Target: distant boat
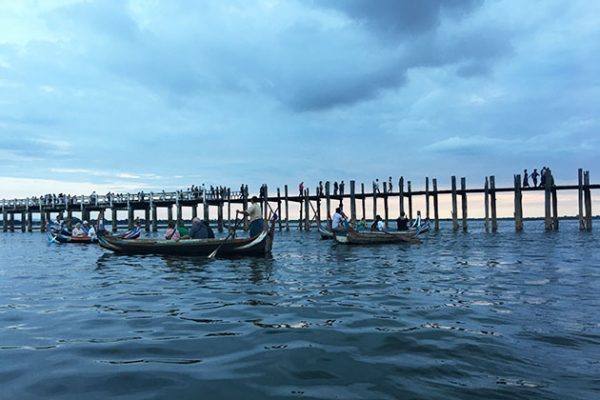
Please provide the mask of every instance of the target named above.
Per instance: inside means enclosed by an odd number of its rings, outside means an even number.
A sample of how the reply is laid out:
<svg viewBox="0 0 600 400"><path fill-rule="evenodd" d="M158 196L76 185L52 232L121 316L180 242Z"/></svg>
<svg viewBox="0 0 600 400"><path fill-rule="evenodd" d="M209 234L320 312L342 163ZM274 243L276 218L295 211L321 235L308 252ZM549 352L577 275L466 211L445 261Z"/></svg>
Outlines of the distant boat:
<svg viewBox="0 0 600 400"><path fill-rule="evenodd" d="M192 256L207 256L213 254L217 251L219 256L263 256L271 252L275 226L275 219L269 223L265 223L262 231L253 237L247 238L219 239L185 239L176 241L172 240L162 240L146 239L130 240L102 234L98 236L100 246L116 253L129 254L150 254L169 255Z"/></svg>
<svg viewBox="0 0 600 400"><path fill-rule="evenodd" d="M384 231L382 232L378 231L370 232L358 232L351 228L346 232L336 232L335 239L338 243L345 244L363 245L368 244L406 243L417 244L423 243L418 239L416 237L418 232L388 232Z"/></svg>
<svg viewBox="0 0 600 400"><path fill-rule="evenodd" d="M48 239L50 243L56 242L65 244L66 243L88 244L93 243L97 243L99 239L86 236L73 236L61 233L48 232Z"/></svg>

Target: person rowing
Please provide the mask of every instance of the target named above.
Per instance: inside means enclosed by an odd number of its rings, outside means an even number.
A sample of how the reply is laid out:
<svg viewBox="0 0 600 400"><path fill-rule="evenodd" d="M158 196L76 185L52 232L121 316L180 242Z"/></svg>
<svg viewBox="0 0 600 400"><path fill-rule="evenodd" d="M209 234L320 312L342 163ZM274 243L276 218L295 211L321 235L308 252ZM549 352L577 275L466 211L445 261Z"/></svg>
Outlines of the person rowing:
<svg viewBox="0 0 600 400"><path fill-rule="evenodd" d="M250 222L249 231L249 236L252 237L257 235L261 233L263 229L264 225L264 220L262 217L262 209L256 196L251 197L251 205L244 211L240 211L243 215L248 217Z"/></svg>
<svg viewBox="0 0 600 400"><path fill-rule="evenodd" d="M347 219L341 207L337 207L333 216L331 226L333 231L346 231L347 229L346 225L347 223Z"/></svg>

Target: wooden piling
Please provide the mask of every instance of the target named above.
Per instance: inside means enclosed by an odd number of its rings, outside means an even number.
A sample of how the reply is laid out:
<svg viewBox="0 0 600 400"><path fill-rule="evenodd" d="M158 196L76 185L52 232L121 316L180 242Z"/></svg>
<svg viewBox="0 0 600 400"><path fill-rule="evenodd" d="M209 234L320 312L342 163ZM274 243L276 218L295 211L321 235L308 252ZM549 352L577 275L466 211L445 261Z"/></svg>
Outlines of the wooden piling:
<svg viewBox="0 0 600 400"><path fill-rule="evenodd" d="M522 203L521 176L522 175L518 174L514 176L514 210L515 229L518 233L523 230L523 220Z"/></svg>
<svg viewBox="0 0 600 400"><path fill-rule="evenodd" d="M552 185L551 178L551 174L549 170L546 170L545 175L545 185L544 189L545 197L545 231L549 231L553 229L551 214L551 189Z"/></svg>
<svg viewBox="0 0 600 400"><path fill-rule="evenodd" d="M461 177L461 195L462 217L462 223L463 231L466 232L468 231L468 214L467 210L468 204L467 198L466 183L466 179L465 177Z"/></svg>
<svg viewBox="0 0 600 400"><path fill-rule="evenodd" d="M553 229L558 232L559 226L558 208L557 191L556 186L553 181L552 184L551 195L552 209Z"/></svg>
<svg viewBox="0 0 600 400"><path fill-rule="evenodd" d="M41 233L46 232L46 220L44 217L44 210L43 210L41 202L40 202L39 206L40 222L40 231L43 232Z"/></svg>
<svg viewBox="0 0 600 400"><path fill-rule="evenodd" d="M350 180L350 203L351 217L351 221L354 225L355 224L357 220L356 209L356 195L355 191L356 187L355 188L356 183L355 180Z"/></svg>
<svg viewBox="0 0 600 400"><path fill-rule="evenodd" d="M205 197L203 203L203 219L208 225L209 221L209 201L207 197Z"/></svg>
<svg viewBox="0 0 600 400"><path fill-rule="evenodd" d="M404 204L404 178L400 176L399 181L399 212L401 216L405 211Z"/></svg>
<svg viewBox="0 0 600 400"><path fill-rule="evenodd" d="M8 230L8 217L6 211L6 200L3 200L2 203L3 228L3 232L7 232ZM41 225L44 225L42 222ZM41 216L40 219L42 219Z"/></svg>
<svg viewBox="0 0 600 400"><path fill-rule="evenodd" d="M457 231L459 227L458 225L457 212L457 195L456 178L455 176L451 176L451 195L452 215L453 227L453 231Z"/></svg>
<svg viewBox="0 0 600 400"><path fill-rule="evenodd" d="M242 203L243 211L246 211L248 207L248 190L247 186L242 185L243 190L242 191ZM242 218L243 218L243 225L244 231L248 231L249 227L248 216L244 214ZM287 185L286 187L286 196L287 194ZM203 201L205 201L204 198L203 196Z"/></svg>
<svg viewBox="0 0 600 400"><path fill-rule="evenodd" d="M320 195L319 186L316 186L316 192L315 190L316 196L316 218L318 222L319 224L321 220L321 199Z"/></svg>
<svg viewBox="0 0 600 400"><path fill-rule="evenodd" d="M366 219L366 199L364 183L361 183L361 199L362 205L361 203L362 213L362 218L365 219Z"/></svg>
<svg viewBox="0 0 600 400"><path fill-rule="evenodd" d="M289 208L288 189L288 185L284 185L285 213L285 223L286 231L289 231Z"/></svg>
<svg viewBox="0 0 600 400"><path fill-rule="evenodd" d="M30 210L28 210L27 213L27 231L29 232L33 232L33 212Z"/></svg>
<svg viewBox="0 0 600 400"><path fill-rule="evenodd" d="M412 194L411 181L408 181L407 183L407 187L408 207L408 211L409 220L412 221L413 219L413 203Z"/></svg>
<svg viewBox="0 0 600 400"><path fill-rule="evenodd" d="M11 212L9 215L9 228L11 232L13 232L15 231L14 216L14 212Z"/></svg>
<svg viewBox="0 0 600 400"><path fill-rule="evenodd" d="M304 213L304 194L302 193L300 193L299 200L299 214L298 229L301 231L303 231L304 219L303 215Z"/></svg>
<svg viewBox="0 0 600 400"><path fill-rule="evenodd" d="M21 232L25 232L26 230L26 214L23 210L23 212L21 212L20 226Z"/></svg>
<svg viewBox="0 0 600 400"><path fill-rule="evenodd" d="M117 214L117 210L114 206L111 210L111 226L112 232L116 232L118 228L117 223L118 225Z"/></svg>
<svg viewBox="0 0 600 400"><path fill-rule="evenodd" d="M433 191L433 196L434 218L434 227L435 231L439 231L439 203L438 194L437 179L433 177L432 181Z"/></svg>
<svg viewBox="0 0 600 400"><path fill-rule="evenodd" d="M426 218L430 218L430 202L429 183L429 177L426 177L425 180L425 207L426 205L425 216Z"/></svg>
<svg viewBox="0 0 600 400"><path fill-rule="evenodd" d="M330 192L330 182L326 180L325 187L326 204L327 220L327 225L328 229L331 229L331 213Z"/></svg>
<svg viewBox="0 0 600 400"><path fill-rule="evenodd" d="M219 232L223 232L224 230L223 207L224 204L222 199L218 199L217 210L217 228Z"/></svg>
<svg viewBox="0 0 600 400"><path fill-rule="evenodd" d="M269 207L268 192L268 187L265 183L263 187L264 187L263 194L264 192L263 207L263 217L265 221L268 221L270 211Z"/></svg>
<svg viewBox="0 0 600 400"><path fill-rule="evenodd" d="M377 192L376 194L377 187L374 181L373 186L373 194L372 192L373 200L373 220L376 220L377 210Z"/></svg>
<svg viewBox="0 0 600 400"><path fill-rule="evenodd" d="M277 220L279 229L279 231L282 231L283 227L282 226L282 217L281 219L282 212L281 207L282 209L281 191L279 187L277 189L277 212L278 216ZM319 208L320 206L320 201L319 203Z"/></svg>
<svg viewBox="0 0 600 400"><path fill-rule="evenodd" d="M388 197L388 191L387 182L383 182L383 186L384 206L384 225L387 230L389 226L389 218Z"/></svg>
<svg viewBox="0 0 600 400"><path fill-rule="evenodd" d="M593 217L592 212L592 202L590 184L590 180L589 171L586 171L584 175L585 197L586 221L586 230L591 232L592 228L592 221Z"/></svg>
<svg viewBox="0 0 600 400"><path fill-rule="evenodd" d="M157 206L153 203L152 202L151 208L152 228L152 232L157 232L158 230L158 217Z"/></svg>
<svg viewBox="0 0 600 400"><path fill-rule="evenodd" d="M310 199L309 190L307 187L305 190L305 203L304 201L305 209L305 230L308 231L310 230L310 220L311 222L310 213Z"/></svg>
<svg viewBox="0 0 600 400"><path fill-rule="evenodd" d="M578 210L579 230L586 230L586 225L584 217L584 201L583 178L583 172L582 168L578 168Z"/></svg>
<svg viewBox="0 0 600 400"><path fill-rule="evenodd" d="M129 198L127 202L128 220L128 228L129 230L133 229L134 223L134 210L131 203L130 199Z"/></svg>
<svg viewBox="0 0 600 400"><path fill-rule="evenodd" d="M496 196L495 179L495 175L494 177L493 175L489 177L490 189L490 199L492 232L497 232L497 217Z"/></svg>
<svg viewBox="0 0 600 400"><path fill-rule="evenodd" d="M485 179L484 190L484 228L486 232L489 232L489 205L490 201L489 197L489 179L486 175Z"/></svg>
<svg viewBox="0 0 600 400"><path fill-rule="evenodd" d="M144 228L146 232L149 232L151 229L151 209L148 205L144 210L144 222L145 226Z"/></svg>

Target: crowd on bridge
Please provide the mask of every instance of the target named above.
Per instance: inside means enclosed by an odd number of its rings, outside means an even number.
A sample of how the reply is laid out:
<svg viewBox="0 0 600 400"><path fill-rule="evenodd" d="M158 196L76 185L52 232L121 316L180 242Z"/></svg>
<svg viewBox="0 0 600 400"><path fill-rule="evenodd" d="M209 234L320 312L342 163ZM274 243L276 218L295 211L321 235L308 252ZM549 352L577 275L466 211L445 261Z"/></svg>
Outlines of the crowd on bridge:
<svg viewBox="0 0 600 400"><path fill-rule="evenodd" d="M550 168L544 166L539 173L536 167L530 175L527 169L524 169L523 178L522 184L523 188L534 187L545 187L547 177L549 177L551 185L554 185L554 179L551 172ZM529 178L531 178L532 184L530 187ZM539 179L539 186L538 183L538 177Z"/></svg>

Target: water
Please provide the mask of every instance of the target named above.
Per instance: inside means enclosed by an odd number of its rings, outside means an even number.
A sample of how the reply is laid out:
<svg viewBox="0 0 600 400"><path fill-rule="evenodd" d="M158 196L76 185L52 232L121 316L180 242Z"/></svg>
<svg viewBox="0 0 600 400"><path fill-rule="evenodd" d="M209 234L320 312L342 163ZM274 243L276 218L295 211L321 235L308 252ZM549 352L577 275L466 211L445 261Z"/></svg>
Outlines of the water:
<svg viewBox="0 0 600 400"><path fill-rule="evenodd" d="M501 222L499 234L486 234L472 224L472 233L452 233L447 225L439 234L431 233L422 246L392 245L368 247L346 247L319 240L317 232L279 232L271 259L212 260L150 256L117 256L94 246L47 245L43 234L0 233L0 399L199 399L589 399L600 399L600 240L597 233L580 233L575 222L564 222L559 233L545 233L540 222L527 222L523 234L515 234L511 222Z"/></svg>

